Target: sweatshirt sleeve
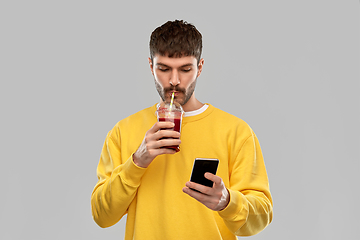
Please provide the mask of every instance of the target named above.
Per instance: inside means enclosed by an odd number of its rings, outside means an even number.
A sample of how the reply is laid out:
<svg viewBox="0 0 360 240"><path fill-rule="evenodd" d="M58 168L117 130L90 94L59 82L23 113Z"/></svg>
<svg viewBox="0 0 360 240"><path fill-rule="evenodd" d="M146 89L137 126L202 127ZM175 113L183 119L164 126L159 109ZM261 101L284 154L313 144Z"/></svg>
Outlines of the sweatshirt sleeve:
<svg viewBox="0 0 360 240"><path fill-rule="evenodd" d="M111 131L106 138L101 154L97 170L98 181L91 195L91 202L92 214L95 222L101 227L109 227L115 224L125 215L130 204L135 196L142 177L146 169L138 167L132 160L132 155L123 161L121 158L120 149L120 142L115 135L116 140L115 141Z"/></svg>
<svg viewBox="0 0 360 240"><path fill-rule="evenodd" d="M225 223L232 233L238 236L249 236L257 234L265 228L272 220L272 205L273 207L272 198L270 192L267 174L260 146L257 138L251 129L251 136L247 138L241 147L237 156L232 165L229 185L230 201L226 208L219 212L219 215L223 218Z"/></svg>

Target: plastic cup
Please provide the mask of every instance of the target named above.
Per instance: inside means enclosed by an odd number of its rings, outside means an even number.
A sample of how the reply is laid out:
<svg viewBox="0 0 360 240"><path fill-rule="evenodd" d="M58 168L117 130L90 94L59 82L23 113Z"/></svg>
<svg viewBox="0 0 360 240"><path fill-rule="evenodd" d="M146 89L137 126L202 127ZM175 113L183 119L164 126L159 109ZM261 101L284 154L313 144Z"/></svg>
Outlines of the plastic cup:
<svg viewBox="0 0 360 240"><path fill-rule="evenodd" d="M158 107L157 112L156 110L157 116L157 118L159 122L172 122L175 124L173 128L165 129L168 130L172 130L181 133L181 127L183 112L181 105L177 103L173 103L170 108L170 103L161 103ZM175 150L176 152L180 151L180 147L178 145L176 146L171 146L165 147Z"/></svg>

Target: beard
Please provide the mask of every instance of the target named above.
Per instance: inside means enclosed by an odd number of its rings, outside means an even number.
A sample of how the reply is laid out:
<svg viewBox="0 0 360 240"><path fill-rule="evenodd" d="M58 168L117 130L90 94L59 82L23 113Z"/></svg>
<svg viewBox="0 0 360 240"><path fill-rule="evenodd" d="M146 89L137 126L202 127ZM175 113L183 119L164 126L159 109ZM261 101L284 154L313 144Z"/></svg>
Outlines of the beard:
<svg viewBox="0 0 360 240"><path fill-rule="evenodd" d="M174 101L178 103L183 106L184 105L188 102L191 97L192 96L196 86L197 78L193 81L187 89L178 87L179 86L172 86L167 88L163 88L155 79L155 85L158 92L163 102L170 102L170 92L175 91L179 93L179 95L174 97Z"/></svg>

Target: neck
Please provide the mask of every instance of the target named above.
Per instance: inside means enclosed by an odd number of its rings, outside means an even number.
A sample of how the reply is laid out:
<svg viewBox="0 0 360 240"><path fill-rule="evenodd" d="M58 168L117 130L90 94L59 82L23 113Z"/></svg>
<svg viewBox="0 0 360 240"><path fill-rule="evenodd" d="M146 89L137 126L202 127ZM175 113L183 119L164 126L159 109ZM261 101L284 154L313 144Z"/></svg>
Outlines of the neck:
<svg viewBox="0 0 360 240"><path fill-rule="evenodd" d="M204 104L199 101L195 98L194 99L190 99L186 104L182 106L184 111L187 112L194 111L200 109Z"/></svg>

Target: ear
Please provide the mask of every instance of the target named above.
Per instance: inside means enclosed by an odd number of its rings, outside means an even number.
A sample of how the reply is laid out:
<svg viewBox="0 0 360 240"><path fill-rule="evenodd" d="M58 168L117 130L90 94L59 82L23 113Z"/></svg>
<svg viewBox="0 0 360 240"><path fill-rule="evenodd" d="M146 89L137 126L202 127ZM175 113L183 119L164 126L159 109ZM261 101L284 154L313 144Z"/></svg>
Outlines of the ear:
<svg viewBox="0 0 360 240"><path fill-rule="evenodd" d="M150 57L148 59L150 68L152 73L153 76L154 74L153 67L153 63Z"/></svg>
<svg viewBox="0 0 360 240"><path fill-rule="evenodd" d="M199 62L198 66L198 70L197 77L199 77L202 71L203 66L204 62L204 61L203 57Z"/></svg>

